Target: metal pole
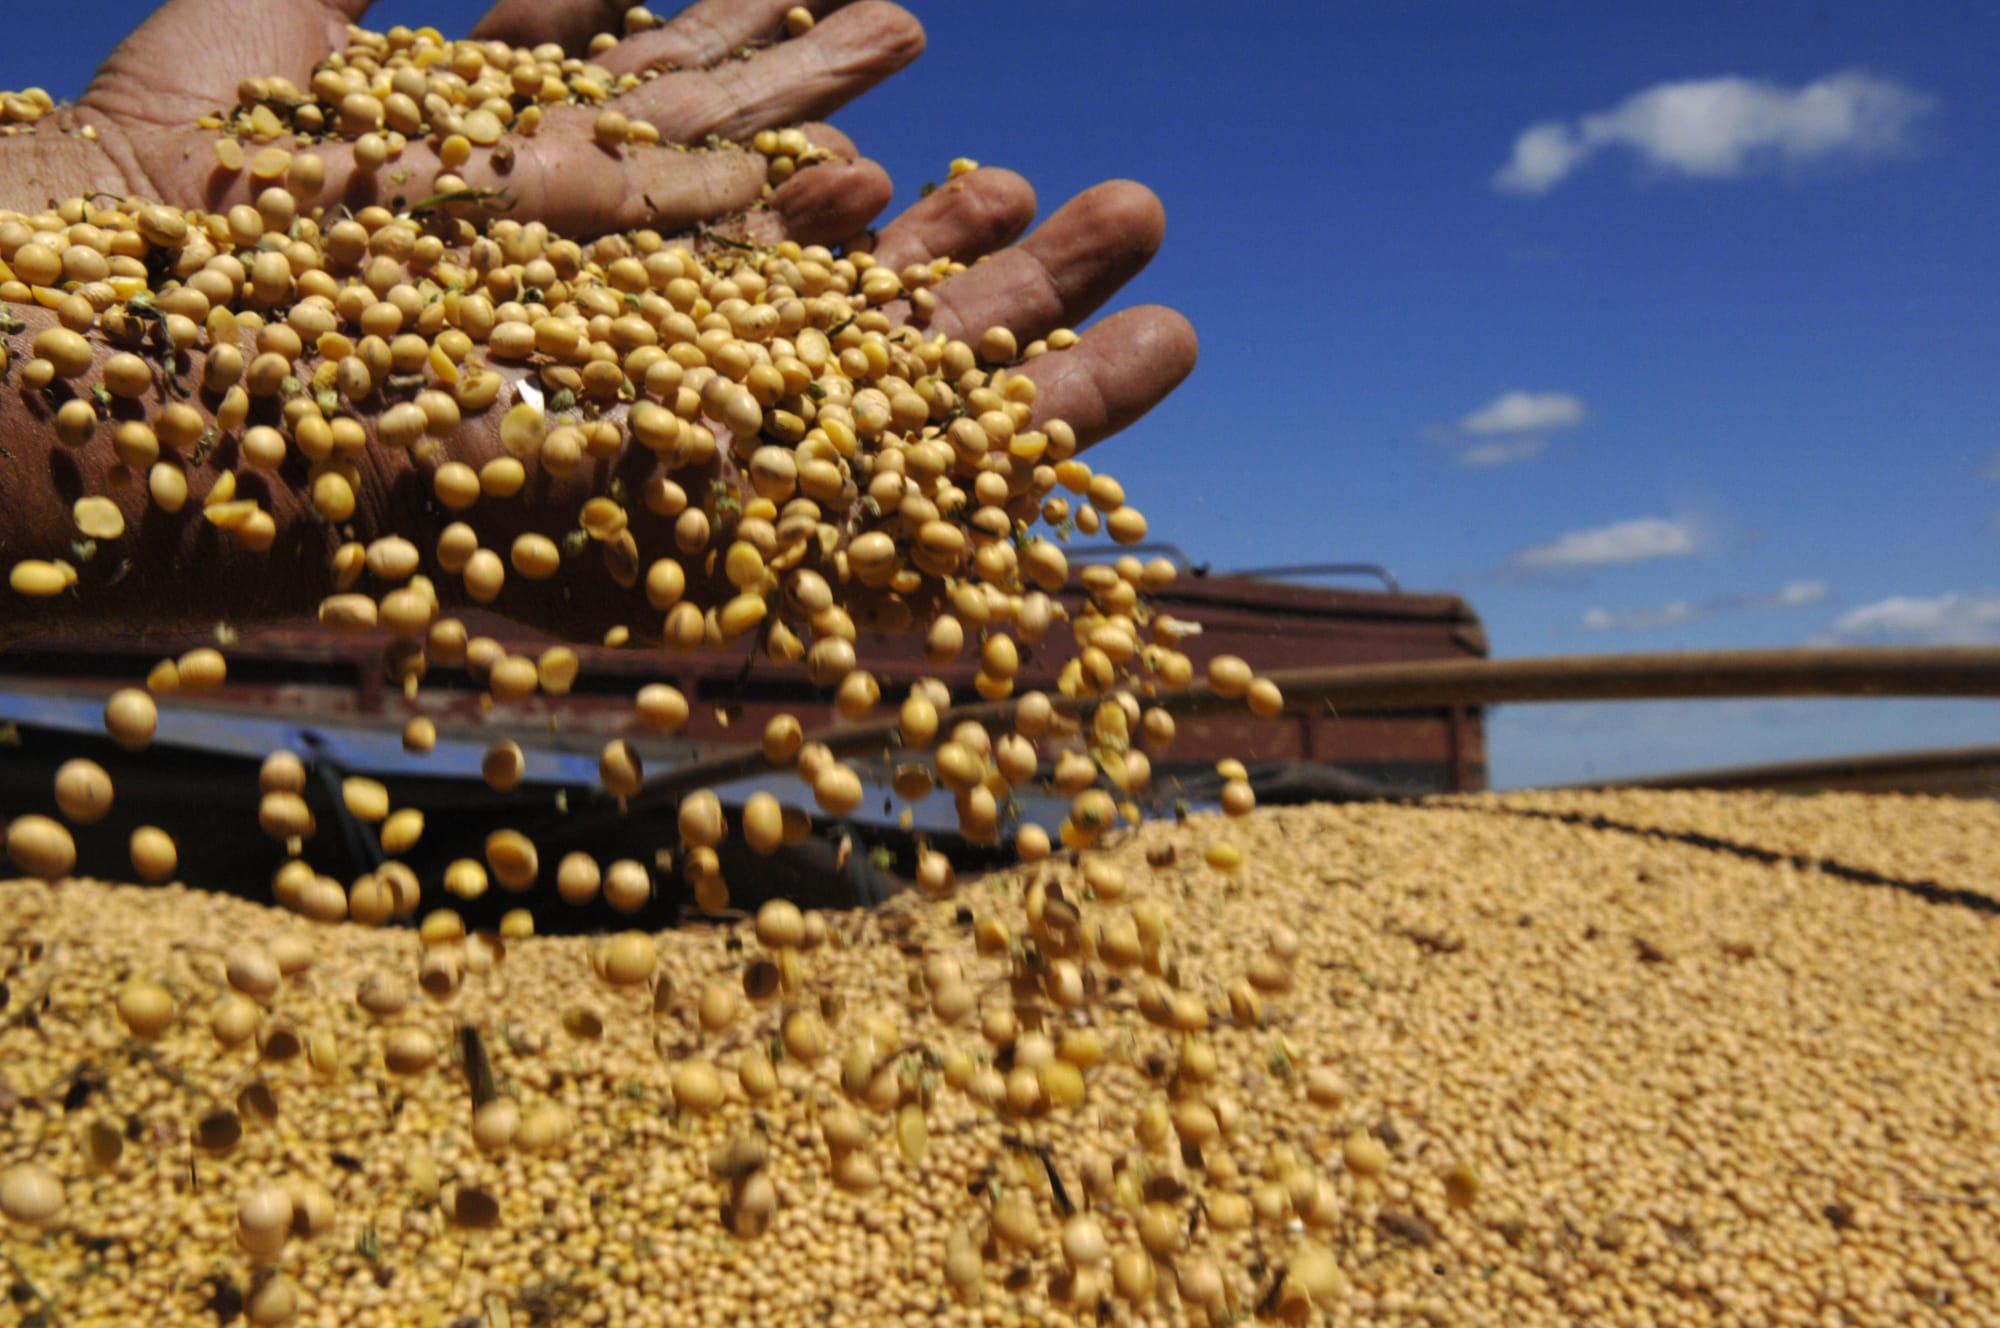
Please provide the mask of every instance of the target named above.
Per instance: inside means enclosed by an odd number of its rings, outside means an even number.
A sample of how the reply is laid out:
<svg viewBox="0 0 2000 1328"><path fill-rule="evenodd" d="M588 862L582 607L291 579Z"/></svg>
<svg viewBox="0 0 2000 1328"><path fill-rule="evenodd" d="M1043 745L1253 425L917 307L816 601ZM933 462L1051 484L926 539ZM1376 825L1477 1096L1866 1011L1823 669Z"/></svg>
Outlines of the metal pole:
<svg viewBox="0 0 2000 1328"><path fill-rule="evenodd" d="M1391 710L1529 702L1747 697L1918 696L2000 697L2000 647L1843 647L1823 648L1427 661L1285 670L1268 675L1285 693L1287 710L1323 705L1339 711ZM768 771L770 767L754 745L655 776L629 803L633 810L672 804L694 789ZM898 746L894 718L812 735L842 756L889 751ZM1199 685L1147 699L1175 713L1212 713L1243 705ZM991 725L1010 722L1012 700L957 707L941 718L948 725L970 718ZM1076 714L1091 702L1054 697L1058 710Z"/></svg>
<svg viewBox="0 0 2000 1328"><path fill-rule="evenodd" d="M1745 697L1910 696L2000 696L2000 647L1843 647L1502 659L1467 659L1287 670L1268 675L1285 691L1288 706L1303 701L1324 701L1338 710L1375 710L1527 702ZM1163 702L1178 711L1209 712L1232 704L1197 687Z"/></svg>

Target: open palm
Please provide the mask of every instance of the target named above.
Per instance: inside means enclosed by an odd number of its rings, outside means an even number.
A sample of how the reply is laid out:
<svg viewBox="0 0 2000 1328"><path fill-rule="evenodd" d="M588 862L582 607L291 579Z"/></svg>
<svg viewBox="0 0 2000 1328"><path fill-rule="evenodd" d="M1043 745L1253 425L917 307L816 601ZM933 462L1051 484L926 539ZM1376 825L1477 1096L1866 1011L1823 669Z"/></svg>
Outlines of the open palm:
<svg viewBox="0 0 2000 1328"><path fill-rule="evenodd" d="M44 197L106 189L212 209L253 201L249 179L215 170L210 132L195 127L198 117L236 104L239 80L281 74L304 87L316 62L348 43L347 25L361 20L371 0L292 0L246 5L237 0L171 0L118 46L76 108L77 117L97 134L94 154L75 142L26 142L62 159L41 164ZM780 41L786 3L698 4L659 29L636 35L595 58L613 73L667 70L613 101L629 118L651 121L671 143L701 143L711 135L745 141L758 130L822 117L902 67L923 50L922 28L903 9L875 0L839 7L800 39ZM600 150L591 140L596 108L553 107L536 135L511 137L512 168L501 177L484 157L460 171L473 186L506 188L518 219L540 219L559 232L581 236L648 225L672 233L744 211L763 195L767 163L753 151ZM837 241L864 227L889 199L888 177L835 131L814 125L807 132L837 160L788 180L770 200L786 234L804 241ZM500 3L473 35L527 45L553 41L578 54L595 31L616 30L618 7L595 0ZM324 159L326 184L320 201L376 202L377 182L355 168L351 144L332 139L305 149ZM431 143L412 142L397 166L408 174L408 197L423 197L441 166ZM8 183L36 165L11 152L0 159L0 195ZM728 58L757 47L750 59Z"/></svg>

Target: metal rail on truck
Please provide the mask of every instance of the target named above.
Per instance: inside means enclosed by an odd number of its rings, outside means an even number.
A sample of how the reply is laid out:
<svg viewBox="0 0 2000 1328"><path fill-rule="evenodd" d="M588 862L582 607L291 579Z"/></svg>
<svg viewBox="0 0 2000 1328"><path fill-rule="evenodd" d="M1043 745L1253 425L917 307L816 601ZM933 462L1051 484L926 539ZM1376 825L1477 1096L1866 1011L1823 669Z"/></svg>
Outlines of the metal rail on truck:
<svg viewBox="0 0 2000 1328"><path fill-rule="evenodd" d="M1173 561L1180 572L1196 578L1231 577L1265 580L1284 580L1315 576L1365 576L1379 580L1390 594L1401 594L1401 584L1391 571L1382 565L1370 562L1337 562L1283 565L1215 571L1206 563L1194 564L1177 545L1166 542L1148 542L1135 545L1086 545L1069 547L1065 552L1080 559L1152 555L1164 556Z"/></svg>

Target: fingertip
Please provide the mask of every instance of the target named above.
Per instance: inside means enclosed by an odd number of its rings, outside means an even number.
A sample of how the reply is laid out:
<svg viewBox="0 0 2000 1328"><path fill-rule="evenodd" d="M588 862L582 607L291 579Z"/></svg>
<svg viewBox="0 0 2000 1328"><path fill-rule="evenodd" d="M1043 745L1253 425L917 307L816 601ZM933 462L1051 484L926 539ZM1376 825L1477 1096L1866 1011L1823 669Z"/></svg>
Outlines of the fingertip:
<svg viewBox="0 0 2000 1328"><path fill-rule="evenodd" d="M967 262L996 252L1017 239L1033 221L1038 204L1034 188L1024 177L1006 168L983 167L950 180L911 207L884 228L877 254L897 266L947 256Z"/></svg>
<svg viewBox="0 0 2000 1328"><path fill-rule="evenodd" d="M1149 256L1157 252L1164 240L1166 221L1164 206L1155 192L1139 182L1127 179L1116 179L1101 183L1083 192L1067 206L1081 209L1091 225L1122 238L1127 251Z"/></svg>
<svg viewBox="0 0 2000 1328"><path fill-rule="evenodd" d="M771 194L770 207L782 217L787 236L801 243L838 243L867 227L889 203L893 195L893 183L885 170L875 161L864 159L826 162L797 173Z"/></svg>
<svg viewBox="0 0 2000 1328"><path fill-rule="evenodd" d="M942 187L947 190L976 182L975 186L989 198L991 209L1020 219L1019 226L1022 230L1032 221L1039 208L1038 196L1032 184L1024 175L1004 167L986 167L982 166Z"/></svg>
<svg viewBox="0 0 2000 1328"><path fill-rule="evenodd" d="M1181 382L1195 366L1200 352L1199 337L1191 321L1179 311L1168 306L1149 304L1122 311L1104 322L1128 318L1135 326L1136 353L1152 358L1167 368L1179 368L1173 383Z"/></svg>
<svg viewBox="0 0 2000 1328"><path fill-rule="evenodd" d="M1143 416L1188 378L1198 363L1199 339L1191 322L1178 311L1162 305L1148 305L1122 311L1107 321L1129 346L1122 359L1125 364L1144 366L1134 376L1133 389L1128 399L1114 402L1115 432Z"/></svg>
<svg viewBox="0 0 2000 1328"><path fill-rule="evenodd" d="M812 122L798 126L813 147L829 152L841 159L851 161L860 159L861 154L852 140L844 132L825 122Z"/></svg>
<svg viewBox="0 0 2000 1328"><path fill-rule="evenodd" d="M915 15L888 0L860 0L837 11L852 21L858 20L865 23L878 34L877 47L884 62L897 70L904 67L922 55L927 46L927 34Z"/></svg>
<svg viewBox="0 0 2000 1328"><path fill-rule="evenodd" d="M1200 348L1192 324L1176 310L1155 304L1124 309L1092 325L1075 348L1030 360L1022 371L1035 379L1041 390L1036 407L1036 418L1063 418L1072 425L1082 446L1088 446L1130 427L1167 397L1194 369Z"/></svg>

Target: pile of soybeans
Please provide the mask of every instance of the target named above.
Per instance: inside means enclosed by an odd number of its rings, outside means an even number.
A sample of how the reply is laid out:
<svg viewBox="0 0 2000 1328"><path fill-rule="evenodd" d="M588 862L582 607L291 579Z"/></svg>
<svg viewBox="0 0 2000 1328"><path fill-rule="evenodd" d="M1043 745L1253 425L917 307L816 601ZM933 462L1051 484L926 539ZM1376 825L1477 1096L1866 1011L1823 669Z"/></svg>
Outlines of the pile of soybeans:
<svg viewBox="0 0 2000 1328"><path fill-rule="evenodd" d="M359 1325L1399 1322L1969 1323L1995 1295L1995 807L1928 801L1582 794L1259 812L1243 770L1225 761L1224 816L1147 819L1152 760L1174 744L1173 696L1199 684L1268 719L1286 700L1241 658L1196 658L1194 629L1147 607L1173 568L1133 557L1072 570L1060 545L1075 530L1136 544L1147 526L1064 421L1039 414L1032 362L1079 344L1066 328L1022 345L1003 327L963 340L927 330L959 263L877 266L868 250L627 233L577 242L504 217L505 193L465 184L510 170L514 140L625 85L563 53L359 30L301 86L266 78L210 118L218 185L255 198L218 214L104 197L0 215L1 422L50 431L77 461L73 536L10 563L8 613L113 595L131 533L180 525L323 586L322 625L381 639L384 669L413 696L431 669L463 669L496 703L569 690L576 653L515 656L451 616L457 604L590 615L607 646L714 652L805 673L855 722L885 699L853 647L862 625L920 633L934 666L976 653L978 690L1007 720L965 721L935 679L896 699L896 797L948 793L968 839L1012 842L1021 866L971 883L926 849L913 891L872 912L732 911L716 845L732 834L766 854L868 796L860 774L786 715L760 735L764 759L800 775L800 804L759 793L731 820L712 791L681 798L654 862L542 861L528 836L502 830L430 882L400 862L424 820L365 777L341 789L390 860L349 883L317 872L299 756L265 761L257 826L290 850L267 908L169 883L143 889L72 879L76 845L116 799L117 769L70 761L43 807L7 822L0 913L0 1268L9 1314L38 1328L147 1322ZM660 865L681 873L710 922L680 932L538 937L535 910L597 899L642 913ZM152 741L159 702L221 683L227 659L208 647L165 660L106 705L106 729L128 749ZM323 195L329 140L405 192L351 211ZM473 933L430 897L479 897L493 884L522 898L496 933ZM590 110L602 153L684 151L609 107ZM136 878L174 879L172 828L143 826L128 843ZM792 129L757 136L774 186L822 158ZM689 700L662 682L635 697L634 729L674 732ZM66 130L49 97L3 95L9 137ZM599 760L607 794L638 796L645 772L618 739ZM1015 794L1032 788L1071 800L1054 833L1018 817ZM483 772L497 790L520 782L521 749L495 743ZM1015 687L1037 653L1056 695ZM438 735L414 718L403 742L421 756Z"/></svg>
<svg viewBox="0 0 2000 1328"><path fill-rule="evenodd" d="M1466 797L1406 806L1267 809L1228 826L1245 864L1226 876L1200 860L1214 821L1151 821L1074 866L1042 864L870 912L805 914L768 904L752 923L660 934L635 959L592 939L529 937L490 955L444 1000L417 990L420 938L407 930L318 925L227 897L75 881L0 885L9 996L0 1046L6 1240L15 1310L54 1325L222 1321L248 1298L250 1321L379 1324L1225 1323L1248 1317L1327 1323L1965 1324L1993 1322L2000 1066L2000 807L1895 797L1579 793Z"/></svg>

